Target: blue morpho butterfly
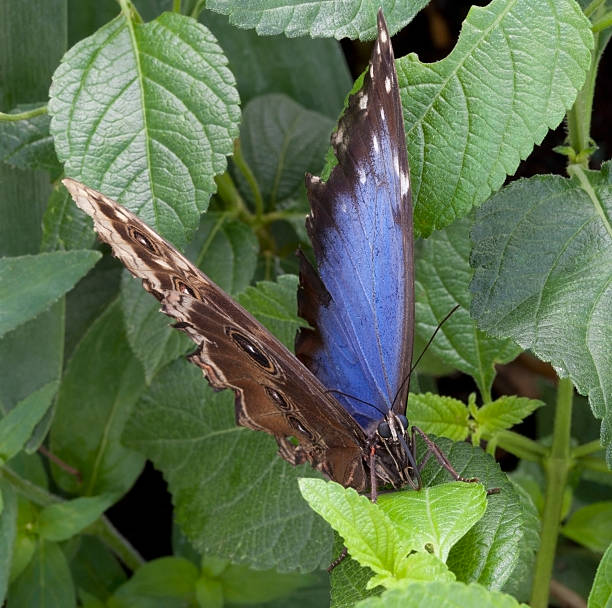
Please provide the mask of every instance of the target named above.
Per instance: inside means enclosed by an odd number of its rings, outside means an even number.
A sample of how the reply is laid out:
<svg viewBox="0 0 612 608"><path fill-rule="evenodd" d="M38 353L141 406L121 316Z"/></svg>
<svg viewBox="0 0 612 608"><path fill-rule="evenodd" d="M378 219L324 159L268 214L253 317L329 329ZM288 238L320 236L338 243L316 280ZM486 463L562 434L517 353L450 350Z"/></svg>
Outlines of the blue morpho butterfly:
<svg viewBox="0 0 612 608"><path fill-rule="evenodd" d="M296 340L296 358L253 317L159 235L118 203L74 180L63 180L79 207L93 217L95 229L132 274L143 280L143 286L160 300L162 311L177 320L175 326L188 334L198 346L189 359L200 366L213 388L235 390L237 423L275 435L282 456L293 464L308 462L342 485L362 491L371 488L373 497L379 484L420 486L414 454L414 435L408 435L405 411L412 354L414 310L412 205L403 119L393 53L384 18L379 11L378 35L362 88L352 97L332 139L338 162L326 183L308 174L306 181L311 210L307 223L320 274L302 257L298 299L300 313L313 327L301 331ZM422 438L455 478L460 478L426 435Z"/></svg>

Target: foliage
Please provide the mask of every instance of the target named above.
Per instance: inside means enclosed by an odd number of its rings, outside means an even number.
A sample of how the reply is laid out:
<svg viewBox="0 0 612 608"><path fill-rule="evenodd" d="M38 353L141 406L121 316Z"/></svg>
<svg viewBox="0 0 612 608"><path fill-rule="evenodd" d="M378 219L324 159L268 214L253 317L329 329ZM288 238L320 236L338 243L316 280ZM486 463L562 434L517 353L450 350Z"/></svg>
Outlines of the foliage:
<svg viewBox="0 0 612 608"><path fill-rule="evenodd" d="M593 608L611 602L610 488L612 455L611 356L612 203L609 160L592 170L591 112L598 64L611 33L610 1L496 0L468 12L455 47L441 62L423 64L414 53L397 59L415 206L416 248L416 340L423 345L454 305L459 310L443 325L417 370L407 412L410 421L429 433L462 477L477 477L483 483L450 483L449 472L430 456L422 472L423 490L381 494L376 504L336 485L305 465L293 467L278 457L272 438L235 425L232 393L214 393L183 357L190 345L157 312L159 305L96 246L90 225L58 182L65 173L122 202L173 243L289 346L303 321L296 314L295 248L309 249L303 221L308 209L302 175L322 172L331 133L352 83L335 37L373 38L376 11L382 3L392 33L400 31L427 2L345 2L317 1L151 0L104 2L9 3L4 11L0 127L0 248L0 360L0 598L9 608L28 605L106 607L139 606L328 606L330 585L324 569L345 545L350 555L331 574L332 606L517 606L528 598L534 608L546 606L556 546L560 561L578 542L590 569L572 579ZM173 500L173 554L147 561L103 513L133 489L147 458L162 472ZM498 368L526 350L553 366L561 379L542 400L516 395L493 395ZM565 117L567 176L540 175L501 185ZM438 394L432 373L458 370L471 377L478 392L462 398ZM492 459L499 447L521 461L511 480ZM534 413L542 428L534 440L511 429ZM595 576L589 562L604 553ZM426 446L418 439L418 458L426 458ZM143 497L141 511L157 509Z"/></svg>

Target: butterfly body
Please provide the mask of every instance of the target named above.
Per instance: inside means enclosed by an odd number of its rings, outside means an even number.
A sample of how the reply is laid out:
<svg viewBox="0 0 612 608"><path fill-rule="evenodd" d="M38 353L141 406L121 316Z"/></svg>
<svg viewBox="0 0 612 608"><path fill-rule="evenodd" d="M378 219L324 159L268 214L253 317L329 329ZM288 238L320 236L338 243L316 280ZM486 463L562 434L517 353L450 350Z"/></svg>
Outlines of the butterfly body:
<svg viewBox="0 0 612 608"><path fill-rule="evenodd" d="M78 206L91 216L100 238L111 245L113 252L161 303L161 308L197 345L189 360L200 366L211 385L218 389L232 388L236 396L236 417L238 424L274 435L281 455L293 464L308 462L338 482L361 491L384 482L399 487L412 480L414 464L406 434L407 422L404 416L412 351L413 306L412 215L403 121L392 49L383 16L379 13L379 34L362 89L352 97L332 141L339 161L326 182L307 175L307 188L312 211L306 222L317 260L318 274L303 257L300 276L299 312L313 326L302 331L296 341L296 357L252 316L158 234L116 202L74 180L63 180Z"/></svg>

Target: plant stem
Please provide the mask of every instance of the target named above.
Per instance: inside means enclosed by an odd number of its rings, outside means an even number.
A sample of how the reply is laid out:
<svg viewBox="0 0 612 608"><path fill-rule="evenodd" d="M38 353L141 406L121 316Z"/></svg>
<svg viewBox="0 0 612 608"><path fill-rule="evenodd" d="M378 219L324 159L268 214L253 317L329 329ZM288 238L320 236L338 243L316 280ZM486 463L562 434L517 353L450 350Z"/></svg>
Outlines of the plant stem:
<svg viewBox="0 0 612 608"><path fill-rule="evenodd" d="M260 221L264 211L264 202L256 179L252 171L243 156L241 151L240 140L237 139L234 144L234 155L233 159L236 166L241 172L250 186L254 201L256 220Z"/></svg>
<svg viewBox="0 0 612 608"><path fill-rule="evenodd" d="M47 104L34 109L15 114L11 114L0 112L0 122L5 121L9 122L12 121L17 121L24 120L38 116L47 113Z"/></svg>
<svg viewBox="0 0 612 608"><path fill-rule="evenodd" d="M600 440L597 439L584 444L579 445L572 450L572 457L577 458L584 457L603 450Z"/></svg>
<svg viewBox="0 0 612 608"><path fill-rule="evenodd" d="M559 381L551 450L549 458L544 463L547 476L544 507L542 517L541 542L540 549L536 558L534 574L534 580L530 605L533 608L546 608L548 604L549 588L551 580L564 494L568 473L573 464L570 452L571 430L571 418L573 398L573 386L569 378L563 378Z"/></svg>
<svg viewBox="0 0 612 608"><path fill-rule="evenodd" d="M548 448L530 439L512 431L504 430L495 434L495 438L496 446L500 447L518 457L525 460L539 462L548 454ZM485 435L484 439L489 439Z"/></svg>

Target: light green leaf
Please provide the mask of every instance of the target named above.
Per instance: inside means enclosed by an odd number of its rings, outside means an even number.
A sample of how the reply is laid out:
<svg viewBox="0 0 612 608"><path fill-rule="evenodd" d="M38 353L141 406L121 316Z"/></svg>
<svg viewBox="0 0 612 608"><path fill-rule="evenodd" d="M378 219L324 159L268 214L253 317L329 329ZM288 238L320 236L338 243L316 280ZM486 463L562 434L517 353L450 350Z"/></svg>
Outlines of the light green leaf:
<svg viewBox="0 0 612 608"><path fill-rule="evenodd" d="M543 401L515 396L502 396L496 400L485 404L478 408L476 407L472 408L472 414L478 425L477 434L478 437L482 436L487 439L494 437L495 433L501 430L510 428L520 422L538 408L544 405Z"/></svg>
<svg viewBox="0 0 612 608"><path fill-rule="evenodd" d="M97 520L116 500L117 495L107 494L93 497L81 497L50 505L41 510L38 521L38 532L44 539L52 541L65 541L72 537Z"/></svg>
<svg viewBox="0 0 612 608"><path fill-rule="evenodd" d="M468 423L469 415L467 406L460 401L453 398L430 393L418 394L410 393L409 395L406 415L411 425L415 425L426 432L451 439L455 441L462 441L466 439L470 431Z"/></svg>
<svg viewBox="0 0 612 608"><path fill-rule="evenodd" d="M334 0L312 0L308 2L297 0L264 0L254 3L246 3L240 0L209 0L206 4L207 8L228 15L231 23L241 28L254 28L258 34L263 36L283 33L289 38L307 35L312 37L359 38L363 40L373 39L376 35L376 16L379 8L382 8L391 34L395 33L404 26L427 4L426 0L364 0L344 2L340 5Z"/></svg>
<svg viewBox="0 0 612 608"><path fill-rule="evenodd" d="M232 152L234 139L238 133L239 107L234 78L226 66L227 60L214 38L206 28L192 19L175 13L164 13L152 22L144 24L128 21L121 15L75 46L65 55L54 76L50 94L49 111L52 116L51 128L58 155L65 164L66 173L124 204L172 242L182 247L198 226L200 214L207 208L210 196L217 189L213 177L226 169L226 156Z"/></svg>
<svg viewBox="0 0 612 608"><path fill-rule="evenodd" d="M100 252L90 251L73 251L69 252L58 252L7 258L0 258L0 336L42 313L74 286L77 281L88 272L101 257Z"/></svg>
<svg viewBox="0 0 612 608"><path fill-rule="evenodd" d="M493 335L510 337L543 360L551 362L560 376L569 376L579 391L588 396L595 417L602 419L601 437L607 448L607 460L612 464L612 373L612 285L612 228L609 218L612 213L611 162L603 164L600 172L591 171L584 173L589 185L583 186L577 178L567 179L556 176L538 177L515 182L496 195L478 212L472 234L474 245L472 262L475 272L471 287L473 298L471 311L482 329Z"/></svg>
<svg viewBox="0 0 612 608"><path fill-rule="evenodd" d="M399 536L394 525L376 503L372 503L366 496L361 496L351 488L344 488L337 483L314 479L299 479L300 492L312 509L324 518L342 537L350 555L362 565L371 568L375 573L388 577L394 576L403 557L407 552L415 548L410 537L404 539Z"/></svg>
<svg viewBox="0 0 612 608"><path fill-rule="evenodd" d="M404 557L398 569L396 578L384 580L378 575L367 585L371 588L378 584L387 588L403 588L409 583L417 581L453 581L457 578L448 568L444 562L434 555L426 552L417 552Z"/></svg>
<svg viewBox="0 0 612 608"><path fill-rule="evenodd" d="M442 608L517 608L522 607L527 608L526 604L521 604L511 596L495 591L490 591L481 585L475 584L466 585L458 582L436 582L413 583L403 589L388 590L379 597L369 598L357 604L357 608L430 608L434 606Z"/></svg>
<svg viewBox="0 0 612 608"><path fill-rule="evenodd" d="M432 553L445 563L451 549L484 514L487 507L486 491L481 484L473 483L451 482L433 487L426 487L417 492L413 491L404 491L381 495L378 500L378 504L396 526L402 537L411 539L408 545L410 548Z"/></svg>
<svg viewBox="0 0 612 608"><path fill-rule="evenodd" d="M288 198L304 187L304 176L306 172L320 173L335 122L323 115L306 109L285 95L270 94L255 98L245 107L240 132L241 150L245 160L255 176L267 209L274 209L278 203ZM242 191L252 201L252 193L241 174L236 172Z"/></svg>
<svg viewBox="0 0 612 608"><path fill-rule="evenodd" d="M438 359L473 377L483 398L487 400L496 374L495 363L507 363L519 354L520 348L510 340L491 337L479 330L469 314L471 299L469 284L473 272L469 265L471 246L469 233L472 225L472 219L466 218L443 230L437 231L429 238L418 242L415 252L415 311L416 315L415 332L424 343L429 340L442 320L459 303L459 308L444 322L428 350ZM431 429L435 434L443 434Z"/></svg>
<svg viewBox="0 0 612 608"><path fill-rule="evenodd" d="M57 178L61 173L61 167L54 150L52 137L49 133L50 118L47 112L27 119L16 121L0 121L0 159L8 165L22 169L42 169L50 172L52 179ZM15 107L11 112L17 114L41 107L45 104L41 102L37 104L21 104Z"/></svg>
<svg viewBox="0 0 612 608"><path fill-rule="evenodd" d="M58 544L41 540L38 544L30 562L17 579L13 581L9 590L9 597L6 608L21 608L27 606L36 606L48 608L76 608L76 600L75 591L67 561Z"/></svg>
<svg viewBox="0 0 612 608"><path fill-rule="evenodd" d="M575 511L561 528L561 532L567 537L584 546L596 552L604 552L612 542L612 501L603 501L590 504Z"/></svg>
<svg viewBox="0 0 612 608"><path fill-rule="evenodd" d="M230 25L226 16L205 10L200 14L199 20L210 28L222 47L229 61L229 68L235 76L243 108L255 97L269 93L284 93L308 109L322 114L335 121L342 110L347 90L351 89L352 79L341 47L337 40L301 38L288 39L285 35L261 37L254 30L242 30Z"/></svg>
<svg viewBox="0 0 612 608"><path fill-rule="evenodd" d="M194 605L196 584L199 574L197 567L188 560L178 557L163 557L148 562L141 566L128 581L119 587L107 601L108 608L145 608L149 606L163 606L169 608L177 608Z"/></svg>
<svg viewBox="0 0 612 608"><path fill-rule="evenodd" d="M0 421L0 461L3 465L22 449L30 438L36 426L48 410L51 405L58 386L58 382L51 382L27 397L10 410Z"/></svg>
<svg viewBox="0 0 612 608"><path fill-rule="evenodd" d="M606 550L598 567L590 594L588 598L588 608L609 608L612 601L612 543Z"/></svg>
<svg viewBox="0 0 612 608"><path fill-rule="evenodd" d="M295 275L284 275L279 277L276 283L265 281L259 282L256 287L249 287L237 298L240 304L248 310L291 351L293 350L296 332L300 327L307 326L306 322L297 315L296 299L298 280Z"/></svg>
<svg viewBox="0 0 612 608"><path fill-rule="evenodd" d="M131 353L126 340L119 306L115 302L95 321L77 347L66 369L58 396L54 421L51 431L51 451L65 462L78 469L82 482L54 465L52 470L55 480L64 490L86 496L109 492L121 493L127 490L138 476L144 464L144 457L120 444L120 437L126 420L134 403L144 388L144 377L141 366Z"/></svg>
<svg viewBox="0 0 612 608"><path fill-rule="evenodd" d="M547 131L560 123L582 85L591 60L592 36L589 23L574 0L557 0L552 11L550 3L528 0L494 0L484 7L472 6L462 27L458 42L452 52L443 60L429 64L421 64L413 53L396 61L404 112L415 214L415 231L425 236L467 214L502 185L507 175L514 173L520 161L530 154L534 145L541 142Z"/></svg>
<svg viewBox="0 0 612 608"><path fill-rule="evenodd" d="M196 550L260 569L274 569L285 572L294 570L307 571L326 567L330 560L331 532L327 524L312 511L301 497L296 482L297 477L320 475L308 465L294 467L278 456L276 442L265 434L236 426L233 392L229 391L215 393L207 384L198 368L183 360L177 360L160 372L134 409L122 437L123 444L138 450L152 460L156 467L163 472L173 498L175 519Z"/></svg>

